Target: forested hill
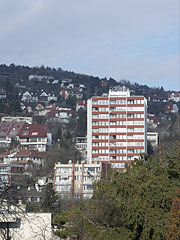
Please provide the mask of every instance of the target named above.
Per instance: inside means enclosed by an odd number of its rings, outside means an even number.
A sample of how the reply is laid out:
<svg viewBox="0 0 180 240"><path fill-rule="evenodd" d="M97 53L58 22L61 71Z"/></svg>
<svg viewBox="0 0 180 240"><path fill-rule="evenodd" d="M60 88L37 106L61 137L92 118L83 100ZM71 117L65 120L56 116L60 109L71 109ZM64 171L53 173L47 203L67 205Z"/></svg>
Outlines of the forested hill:
<svg viewBox="0 0 180 240"><path fill-rule="evenodd" d="M14 85L18 84L22 85L23 84L29 88L29 90L33 90L33 86L29 86L29 82L28 79L29 75L51 76L59 80L59 87L63 80L70 80L74 84L84 84L86 88L85 94L85 98L89 98L93 95L100 95L103 93L108 92L109 87L113 86L120 85L128 87L132 90L137 94L143 95L147 97L153 94L153 95L163 99L167 98L168 92L164 91L163 87L159 88L151 88L146 85L140 85L137 83L131 83L126 80L122 80L119 82L111 78L107 79L108 78L101 78L73 72L69 71L65 71L60 68L53 68L41 66L42 67L33 67L16 65L12 63L12 64L8 66L4 64L0 64L0 87L2 87L4 83L5 79L9 79L10 83ZM43 90L49 90L47 86L42 82L37 84L39 85L34 87L38 88L43 88Z"/></svg>

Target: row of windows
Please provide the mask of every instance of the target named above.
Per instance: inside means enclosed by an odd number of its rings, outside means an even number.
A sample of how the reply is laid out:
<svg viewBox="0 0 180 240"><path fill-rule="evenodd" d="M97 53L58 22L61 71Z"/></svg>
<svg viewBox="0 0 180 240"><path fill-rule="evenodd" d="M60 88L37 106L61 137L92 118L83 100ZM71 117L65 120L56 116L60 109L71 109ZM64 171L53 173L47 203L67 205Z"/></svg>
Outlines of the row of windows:
<svg viewBox="0 0 180 240"><path fill-rule="evenodd" d="M70 191L70 187L72 186L68 185L70 186L64 185L66 186L62 185L58 186L58 185L54 188L56 188L56 191Z"/></svg>
<svg viewBox="0 0 180 240"><path fill-rule="evenodd" d="M118 139L144 139L144 135L93 135L92 138L94 140L107 140L111 139L109 140Z"/></svg>
<svg viewBox="0 0 180 240"><path fill-rule="evenodd" d="M109 103L109 101L107 100L93 100L92 103L94 105L108 105Z"/></svg>
<svg viewBox="0 0 180 240"><path fill-rule="evenodd" d="M107 100L93 100L92 103L94 105L101 105L116 104L127 104L125 103L130 104L144 104L144 100L126 100L128 101L124 100L109 100L111 101Z"/></svg>
<svg viewBox="0 0 180 240"><path fill-rule="evenodd" d="M109 121L111 122L107 121L93 121L92 124L94 126L102 126L117 125L144 125L144 121Z"/></svg>
<svg viewBox="0 0 180 240"><path fill-rule="evenodd" d="M144 114L126 114L128 115L124 114L93 114L92 117L92 119L104 119L115 118L122 119L120 118L126 119L126 117L129 118L144 118Z"/></svg>
<svg viewBox="0 0 180 240"><path fill-rule="evenodd" d="M94 126L108 126L109 124L109 122L107 121L93 121L92 124Z"/></svg>
<svg viewBox="0 0 180 240"><path fill-rule="evenodd" d="M109 117L112 118L119 118L117 119L122 118L126 119L126 117L129 118L144 118L144 114L126 114L128 115L124 114L110 114ZM96 116L98 116L97 114Z"/></svg>
<svg viewBox="0 0 180 240"><path fill-rule="evenodd" d="M109 112L115 111L113 112L118 111L144 111L144 107L136 107L138 106L134 107L128 107L124 106L126 107L109 107L111 108L105 107L93 107L92 110L94 112L107 112L111 111Z"/></svg>
<svg viewBox="0 0 180 240"><path fill-rule="evenodd" d="M93 142L92 145L94 147L102 147L109 146L109 143L107 142Z"/></svg>
<svg viewBox="0 0 180 240"><path fill-rule="evenodd" d="M97 115L92 115L92 119L108 119L109 117L109 115L107 114L99 114Z"/></svg>
<svg viewBox="0 0 180 240"><path fill-rule="evenodd" d="M142 142L136 142L135 145L134 144L134 142L126 142L128 143L124 142L115 142L115 143L101 142L97 143L99 142L93 142L92 145L94 147L109 147L107 146L113 147L117 147L126 146L126 145L128 146L144 146L144 143Z"/></svg>
<svg viewBox="0 0 180 240"><path fill-rule="evenodd" d="M144 128L129 128L128 127L127 132L144 132Z"/></svg>
<svg viewBox="0 0 180 240"><path fill-rule="evenodd" d="M125 114L110 114L110 116L108 117L113 118L117 118L120 119L118 118L122 119L121 118L125 119L127 115Z"/></svg>
<svg viewBox="0 0 180 240"><path fill-rule="evenodd" d="M111 129L105 128L93 128L92 131L92 133L109 133L107 132L115 133L115 132L119 133L123 133L124 132L125 134L126 130L128 132L144 132L144 128L109 128Z"/></svg>
<svg viewBox="0 0 180 240"><path fill-rule="evenodd" d="M92 129L92 132L95 133L107 133L108 132L108 128L99 128L97 129Z"/></svg>
<svg viewBox="0 0 180 240"><path fill-rule="evenodd" d="M92 138L94 140L100 139L101 141L101 139L104 140L108 140L109 138L109 136L107 135L93 135Z"/></svg>
<svg viewBox="0 0 180 240"><path fill-rule="evenodd" d="M113 168L125 168L125 163L113 163L111 164Z"/></svg>
<svg viewBox="0 0 180 240"><path fill-rule="evenodd" d="M128 157L120 156L113 156L109 158L111 159L109 160L114 161L128 161L133 160L137 157L131 156L126 156Z"/></svg>
<svg viewBox="0 0 180 240"><path fill-rule="evenodd" d="M110 149L110 154L127 154L125 153L129 154L140 153L144 153L144 150L142 149L127 149L127 152L126 149Z"/></svg>
<svg viewBox="0 0 180 240"><path fill-rule="evenodd" d="M127 149L127 151L126 153L126 149L92 149L92 153L95 154L119 154L134 153L142 153L145 151L142 149ZM127 146L143 146L143 143L133 143L128 145ZM122 146L126 146L127 145L122 144Z"/></svg>

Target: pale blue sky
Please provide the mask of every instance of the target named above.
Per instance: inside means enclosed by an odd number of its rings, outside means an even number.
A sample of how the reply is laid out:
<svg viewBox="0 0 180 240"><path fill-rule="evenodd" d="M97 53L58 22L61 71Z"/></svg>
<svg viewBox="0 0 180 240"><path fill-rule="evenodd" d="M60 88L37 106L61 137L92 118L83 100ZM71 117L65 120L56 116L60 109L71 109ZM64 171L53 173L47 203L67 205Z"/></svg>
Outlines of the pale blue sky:
<svg viewBox="0 0 180 240"><path fill-rule="evenodd" d="M50 0L0 0L0 63L4 63L8 64L13 63L34 66L47 65L53 67L60 67L66 70L102 77L111 77L117 80L125 79L154 87L164 86L165 89L180 90L179 67L179 0L153 0L149 1L143 0Z"/></svg>

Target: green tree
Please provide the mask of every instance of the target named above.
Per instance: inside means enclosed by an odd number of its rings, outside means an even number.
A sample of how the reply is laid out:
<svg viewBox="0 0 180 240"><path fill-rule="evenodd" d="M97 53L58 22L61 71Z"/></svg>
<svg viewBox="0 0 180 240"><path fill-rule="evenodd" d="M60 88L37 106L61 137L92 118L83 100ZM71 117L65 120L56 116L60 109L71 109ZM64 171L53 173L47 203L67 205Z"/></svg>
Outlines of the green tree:
<svg viewBox="0 0 180 240"><path fill-rule="evenodd" d="M45 196L43 201L41 205L42 210L45 212L52 212L52 213L56 212L60 212L60 201L54 189L53 188L52 184L47 184L46 187L45 192Z"/></svg>
<svg viewBox="0 0 180 240"><path fill-rule="evenodd" d="M127 240L147 240L151 239L156 240L165 240L168 227L169 212L172 204L172 198L180 185L180 145L177 145L173 154L168 154L161 159L151 157L147 158L143 157L126 167L126 173L121 173L114 170L105 178L95 184L94 189L94 194L91 200L86 204L81 204L79 207L73 208L69 211L61 215L62 219L65 215L64 221L69 223L69 227L65 227L62 233L71 236L75 236L79 239L98 240L102 239L105 240L114 240L118 239Z"/></svg>
<svg viewBox="0 0 180 240"><path fill-rule="evenodd" d="M167 235L167 240L179 240L180 238L180 190L178 190L176 195L173 199L171 210L169 216L169 225Z"/></svg>

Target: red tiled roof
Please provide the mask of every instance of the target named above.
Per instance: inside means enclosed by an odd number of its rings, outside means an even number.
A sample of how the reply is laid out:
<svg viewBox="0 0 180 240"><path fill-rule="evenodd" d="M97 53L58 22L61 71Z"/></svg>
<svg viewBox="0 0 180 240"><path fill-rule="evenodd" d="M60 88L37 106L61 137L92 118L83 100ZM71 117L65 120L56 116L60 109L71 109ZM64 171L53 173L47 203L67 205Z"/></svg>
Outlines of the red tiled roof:
<svg viewBox="0 0 180 240"><path fill-rule="evenodd" d="M20 131L21 131L22 128L25 124L25 122L3 122L1 123L0 124L0 136L18 136Z"/></svg>
<svg viewBox="0 0 180 240"><path fill-rule="evenodd" d="M26 157L30 156L43 158L42 152L41 154L38 150L25 150L20 152L19 152L13 157L25 157L28 156Z"/></svg>
<svg viewBox="0 0 180 240"><path fill-rule="evenodd" d="M9 155L11 153L9 152L2 152L4 153L0 153L0 158L3 158Z"/></svg>
<svg viewBox="0 0 180 240"><path fill-rule="evenodd" d="M46 128L44 124L26 124L22 129L19 135L20 138L30 138L47 137L47 132Z"/></svg>

